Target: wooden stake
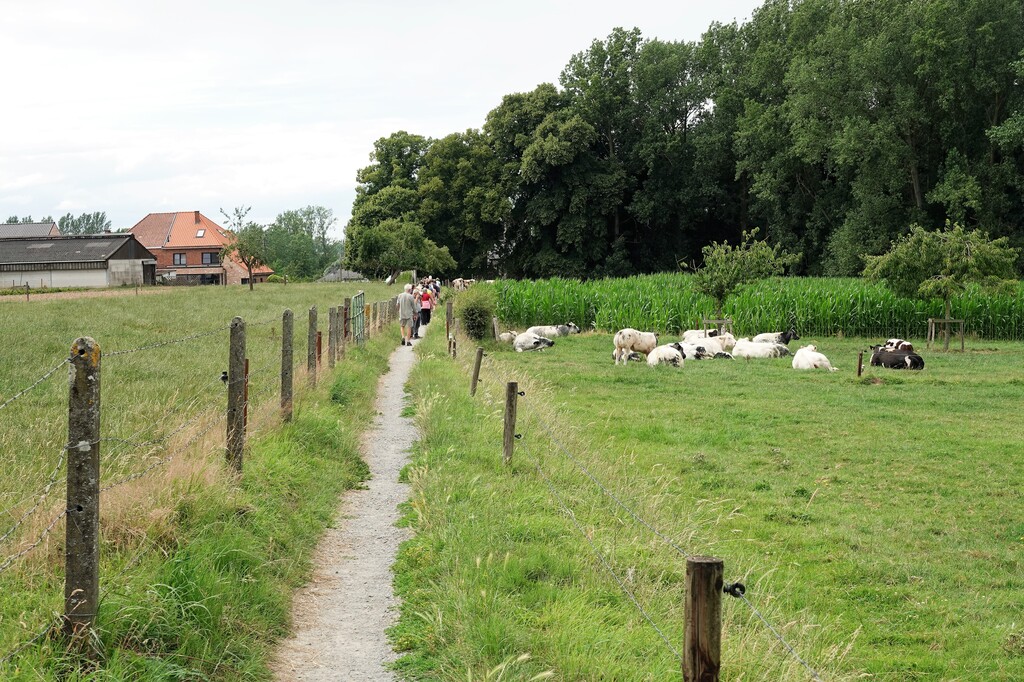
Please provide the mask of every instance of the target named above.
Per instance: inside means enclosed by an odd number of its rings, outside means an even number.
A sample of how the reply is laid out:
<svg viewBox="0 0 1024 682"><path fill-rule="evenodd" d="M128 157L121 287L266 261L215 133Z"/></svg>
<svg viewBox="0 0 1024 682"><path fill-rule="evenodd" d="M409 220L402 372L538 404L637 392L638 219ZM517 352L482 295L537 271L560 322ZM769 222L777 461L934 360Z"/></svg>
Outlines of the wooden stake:
<svg viewBox="0 0 1024 682"><path fill-rule="evenodd" d="M475 395L477 389L483 354L484 356L484 351L483 347L478 347L476 353L473 370L470 391L471 397Z"/></svg>
<svg viewBox="0 0 1024 682"><path fill-rule="evenodd" d="M291 421L293 409L293 352L294 318L292 310L286 309L283 314L282 323L281 387L281 405L282 421L287 422Z"/></svg>
<svg viewBox="0 0 1024 682"><path fill-rule="evenodd" d="M226 458L228 462L237 472L241 472L245 437L244 415L245 403L245 381L246 331L244 320L240 317L235 317L230 326L230 338L228 376L227 441Z"/></svg>
<svg viewBox="0 0 1024 682"><path fill-rule="evenodd" d="M724 567L722 559L711 557L693 557L687 559L685 591L685 627L683 657L683 682L719 682L721 634L721 600L723 592L723 579Z"/></svg>
<svg viewBox="0 0 1024 682"><path fill-rule="evenodd" d="M517 382L508 382L506 393L506 402L504 418L503 462L506 466L511 464L514 447L518 391L518 386Z"/></svg>

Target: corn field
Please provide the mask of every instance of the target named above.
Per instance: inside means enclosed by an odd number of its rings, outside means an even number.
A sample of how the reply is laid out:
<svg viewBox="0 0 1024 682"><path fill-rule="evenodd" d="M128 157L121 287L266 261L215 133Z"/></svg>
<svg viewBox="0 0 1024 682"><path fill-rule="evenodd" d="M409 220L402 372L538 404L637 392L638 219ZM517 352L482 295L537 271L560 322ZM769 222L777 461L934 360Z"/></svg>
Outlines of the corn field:
<svg viewBox="0 0 1024 682"><path fill-rule="evenodd" d="M942 302L899 298L882 285L855 278L788 278L768 279L742 288L727 300L722 314L733 320L738 336L789 328L791 322L802 336L844 336L923 338L927 331L927 319L943 317ZM507 325L518 329L536 324L558 324L572 321L584 329L611 331L626 327L672 333L689 328L699 328L702 317L715 317L713 300L692 290L690 274L675 273L585 281L558 278L534 281L499 280L496 284L499 318ZM1019 285L1015 295L989 295L973 289L952 300L952 317L964 319L968 333L984 339L1024 340L1024 287Z"/></svg>

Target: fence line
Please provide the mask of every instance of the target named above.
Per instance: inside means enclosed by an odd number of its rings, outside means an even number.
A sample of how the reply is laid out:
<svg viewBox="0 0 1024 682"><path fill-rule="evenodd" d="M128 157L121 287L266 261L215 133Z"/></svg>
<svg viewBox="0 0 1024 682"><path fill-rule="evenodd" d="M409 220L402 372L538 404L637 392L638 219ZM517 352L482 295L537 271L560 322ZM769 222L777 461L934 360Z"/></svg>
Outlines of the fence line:
<svg viewBox="0 0 1024 682"><path fill-rule="evenodd" d="M569 459L596 485L639 523L648 529L669 545L687 560L696 557L682 548L643 519L624 503L587 469L580 460L569 451L555 435L553 428L525 400L524 405L532 420L540 426L550 440ZM634 604L678 657L682 659L677 650L668 642L663 633L644 610L607 563L578 523L575 516L558 494L553 483L543 471L540 457L534 454L525 437L520 437L520 442L523 447L535 461L537 471L545 481L550 491L558 500L563 509L568 513L577 529L585 538L608 572L612 574L623 590L627 592ZM739 582L726 586L725 592L731 596L741 599L784 647L818 682L822 682L822 678L796 651L767 619L754 606L745 595L746 587ZM485 381L483 391L492 406L500 403L491 393ZM502 382L508 378L501 376L495 360L489 359L490 367ZM459 363L465 368L465 363Z"/></svg>
<svg viewBox="0 0 1024 682"><path fill-rule="evenodd" d="M61 448L57 461L39 494L26 497L8 509L12 512L24 504L33 503L0 538L0 543L5 543L15 536L26 521L36 515L60 480L60 472L66 468L71 447L95 446L102 442L118 444L112 451L131 458L145 449L163 445L166 454L150 462L141 470L119 477L98 490L101 495L143 478L188 450L225 422L220 407L202 408L203 399L210 397L213 404L221 404L224 398L210 387L221 381L227 389L233 383L248 383L254 377L265 377L275 373L278 368L271 359L270 364L253 367L238 379L228 380L226 376L212 378L190 396L173 399L173 404L148 425L126 438L114 436L94 436ZM0 574L43 544L62 519L71 518L68 507L56 514L32 540L4 558L0 566ZM178 338L157 341L136 347L100 353L101 358L122 356L219 335L231 329L230 324ZM361 317L363 341L392 321L389 308L393 305L393 299L369 306L375 314ZM31 384L0 404L1 410L41 384L76 358L66 358ZM266 390L254 390L239 406L244 410L266 407L275 387L267 385ZM55 630L55 626L49 626L0 658L0 667ZM151 542L142 544L136 553L114 574L107 576L105 580L117 579L141 561L152 549ZM154 426L166 424L174 415L186 412L186 417L162 435L139 441L138 436ZM254 432L269 426L274 420L273 409L265 413L261 410L261 419L246 422L245 429ZM196 425L203 425L183 443L166 452L171 441ZM281 321L278 316L267 320L244 324L248 328L272 325ZM303 359L297 352L298 357L291 369L300 365ZM109 468L112 457L107 452L104 461ZM69 614L61 619L67 632ZM328 361L317 353L317 365ZM153 456L156 452L143 454L143 462ZM353 342L353 329L348 329L349 342ZM275 335L272 345L276 347L283 339L277 340ZM345 331L339 324L339 335ZM187 416L195 408L197 413ZM258 391L260 400L254 399Z"/></svg>
<svg viewBox="0 0 1024 682"><path fill-rule="evenodd" d="M63 367L69 363L70 359L66 358L44 374L31 384L0 404L0 410L2 410L25 394L31 391Z"/></svg>

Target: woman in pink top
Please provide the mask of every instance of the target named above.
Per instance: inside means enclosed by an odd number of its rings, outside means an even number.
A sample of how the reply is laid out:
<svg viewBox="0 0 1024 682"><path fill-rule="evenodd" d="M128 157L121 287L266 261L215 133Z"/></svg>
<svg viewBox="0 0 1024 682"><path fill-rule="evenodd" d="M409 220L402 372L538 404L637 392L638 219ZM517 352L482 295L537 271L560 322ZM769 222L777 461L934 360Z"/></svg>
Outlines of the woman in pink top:
<svg viewBox="0 0 1024 682"><path fill-rule="evenodd" d="M429 325L433 306L433 296L429 288L425 288L422 294L420 320L420 325Z"/></svg>

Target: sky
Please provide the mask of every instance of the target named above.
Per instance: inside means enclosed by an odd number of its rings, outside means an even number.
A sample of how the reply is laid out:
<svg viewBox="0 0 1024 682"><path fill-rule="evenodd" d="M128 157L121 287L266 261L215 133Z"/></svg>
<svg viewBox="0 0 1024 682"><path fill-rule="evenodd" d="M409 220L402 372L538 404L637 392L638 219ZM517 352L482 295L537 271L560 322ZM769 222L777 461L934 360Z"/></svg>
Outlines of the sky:
<svg viewBox="0 0 1024 682"><path fill-rule="evenodd" d="M481 126L505 94L528 91L545 82L555 83L571 56L606 38L615 27L639 28L644 38L696 41L712 22L746 21L762 0L619 0L416 1L290 0L118 1L0 0L0 50L3 66L0 83L7 102L0 110L0 221L10 215L39 217L105 211L114 229L129 228L150 212L199 211L216 221L237 206L252 206L248 218L265 225L282 212L318 204L332 209L338 220L333 236L340 237L355 195L357 170L369 164L374 141L400 130L435 138Z"/></svg>

